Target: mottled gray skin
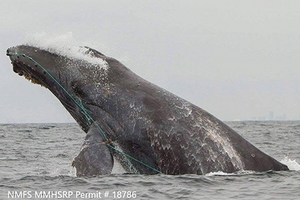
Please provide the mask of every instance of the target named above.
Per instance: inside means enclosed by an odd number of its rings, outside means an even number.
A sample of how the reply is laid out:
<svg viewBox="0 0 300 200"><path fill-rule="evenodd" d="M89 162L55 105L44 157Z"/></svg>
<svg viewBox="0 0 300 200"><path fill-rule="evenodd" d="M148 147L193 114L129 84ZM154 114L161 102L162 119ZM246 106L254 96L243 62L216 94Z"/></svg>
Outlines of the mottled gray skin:
<svg viewBox="0 0 300 200"><path fill-rule="evenodd" d="M111 173L114 159L118 159L128 172L134 172L134 167L139 173L148 174L153 174L157 172L131 159L126 159L107 145L112 145L120 149L125 153L166 174L204 174L217 171L232 172L243 170L263 171L272 170L289 170L286 166L259 150L225 124L204 110L181 98L139 77L118 61L112 58L108 57L93 49L86 47L87 53L92 53L94 57L105 60L109 66L108 70L101 69L84 60L76 60L45 51L35 47L21 45L8 49L8 54L15 52L28 55L39 63L56 78L71 95L83 105L86 111L104 131L107 136L112 142L106 141L97 127L86 118L82 111L49 76L39 68L34 66L32 61L22 57L10 56L14 67L14 71L49 89L61 102L87 134L84 144L79 155L74 160L72 165L76 167L78 176L91 176Z"/></svg>

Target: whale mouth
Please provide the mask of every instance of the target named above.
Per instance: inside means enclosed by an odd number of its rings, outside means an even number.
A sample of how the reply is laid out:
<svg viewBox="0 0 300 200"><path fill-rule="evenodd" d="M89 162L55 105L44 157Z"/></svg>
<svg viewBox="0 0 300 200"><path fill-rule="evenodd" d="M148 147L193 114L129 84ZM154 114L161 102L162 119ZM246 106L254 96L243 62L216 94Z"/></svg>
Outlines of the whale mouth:
<svg viewBox="0 0 300 200"><path fill-rule="evenodd" d="M24 76L24 78L31 82L31 83L40 85L44 87L46 87L44 82L41 77L35 69L31 67L32 66L26 63L27 62L23 62L20 60L20 56L13 55L8 48L7 52L7 56L9 56L11 60L11 64L13 65L13 71L19 75L20 76Z"/></svg>
<svg viewBox="0 0 300 200"><path fill-rule="evenodd" d="M22 76L29 81L34 84L37 84L43 86L41 87L46 87L42 80L40 78L36 78L36 76L29 72L28 72L25 70L16 71L14 70L19 76ZM28 68L26 69L30 68L28 66L24 66L24 68Z"/></svg>

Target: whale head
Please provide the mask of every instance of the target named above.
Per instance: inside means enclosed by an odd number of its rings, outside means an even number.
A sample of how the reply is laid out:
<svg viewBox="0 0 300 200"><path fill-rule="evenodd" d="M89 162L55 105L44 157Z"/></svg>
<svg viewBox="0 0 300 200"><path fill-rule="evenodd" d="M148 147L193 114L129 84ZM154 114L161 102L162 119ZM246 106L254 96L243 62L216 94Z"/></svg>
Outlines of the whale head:
<svg viewBox="0 0 300 200"><path fill-rule="evenodd" d="M38 84L50 90L60 101L86 133L91 125L90 121L84 113L84 109L88 109L84 104L93 102L89 93L95 93L106 85L107 71L108 65L105 60L105 56L99 52L88 47L80 47L74 52L67 52L68 50L64 52L56 52L52 49L44 49L37 47L26 45L20 45L7 49L6 55L10 57L10 59L13 66L13 71L29 80L33 83Z"/></svg>

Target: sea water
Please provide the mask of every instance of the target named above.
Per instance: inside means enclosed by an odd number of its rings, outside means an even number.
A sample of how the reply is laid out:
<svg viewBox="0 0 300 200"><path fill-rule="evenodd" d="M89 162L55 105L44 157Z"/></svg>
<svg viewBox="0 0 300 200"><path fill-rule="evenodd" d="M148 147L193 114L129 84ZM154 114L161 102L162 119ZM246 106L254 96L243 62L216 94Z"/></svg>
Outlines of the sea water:
<svg viewBox="0 0 300 200"><path fill-rule="evenodd" d="M125 174L120 170L114 168L114 174L110 175L90 178L82 177L76 177L75 170L71 165L71 161L79 152L85 136L77 124L0 124L0 199L161 199L236 199L258 199L262 200L269 199L300 199L300 147L299 143L300 127L300 121L280 121L258 122L225 122L254 145L266 153L289 166L292 171L270 172L251 172L247 171L230 174L219 172L202 175L145 175Z"/></svg>

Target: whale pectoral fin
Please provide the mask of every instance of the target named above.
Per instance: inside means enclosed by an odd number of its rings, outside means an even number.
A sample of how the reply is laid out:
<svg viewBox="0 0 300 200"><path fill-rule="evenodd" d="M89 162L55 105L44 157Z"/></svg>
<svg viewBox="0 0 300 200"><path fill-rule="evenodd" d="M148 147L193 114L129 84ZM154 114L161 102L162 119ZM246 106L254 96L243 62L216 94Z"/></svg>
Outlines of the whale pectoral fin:
<svg viewBox="0 0 300 200"><path fill-rule="evenodd" d="M95 144L97 145L88 146L82 149L78 156L73 160L72 165L72 166L76 168L76 175L79 176L93 176L109 174L111 173L113 165L113 159L111 155L107 146L105 145L99 144Z"/></svg>
<svg viewBox="0 0 300 200"><path fill-rule="evenodd" d="M93 127L91 127L86 136L85 141L78 156L74 158L73 163L72 161L72 166L76 168L76 175L79 176L93 176L109 174L111 173L113 166L113 157L107 145L103 140L97 129Z"/></svg>

